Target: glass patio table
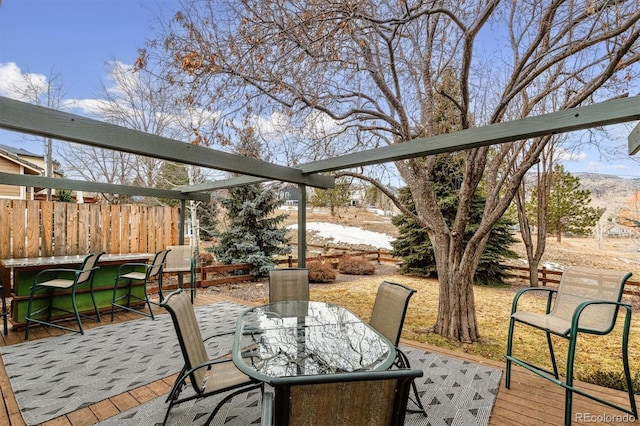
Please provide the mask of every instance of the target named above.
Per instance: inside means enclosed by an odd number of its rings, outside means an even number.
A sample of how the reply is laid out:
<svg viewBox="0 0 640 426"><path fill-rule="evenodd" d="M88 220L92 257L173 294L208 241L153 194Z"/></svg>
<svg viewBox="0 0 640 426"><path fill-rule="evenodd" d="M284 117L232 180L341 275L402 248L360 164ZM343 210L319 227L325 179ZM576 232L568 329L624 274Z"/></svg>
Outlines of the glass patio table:
<svg viewBox="0 0 640 426"><path fill-rule="evenodd" d="M308 301L287 301L258 306L245 311L238 318L232 353L233 360L237 367L250 377L269 383L273 378L306 375L316 375L389 369L396 356L395 349L389 341L348 309L331 303Z"/></svg>

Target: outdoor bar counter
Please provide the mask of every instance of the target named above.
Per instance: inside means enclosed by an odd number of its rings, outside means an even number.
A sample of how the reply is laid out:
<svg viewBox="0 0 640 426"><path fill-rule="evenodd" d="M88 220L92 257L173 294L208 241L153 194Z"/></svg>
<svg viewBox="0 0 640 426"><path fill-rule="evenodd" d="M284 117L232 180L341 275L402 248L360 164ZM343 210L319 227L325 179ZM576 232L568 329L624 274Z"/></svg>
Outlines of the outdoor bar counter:
<svg viewBox="0 0 640 426"><path fill-rule="evenodd" d="M63 268L78 269L82 264L87 255L73 255L69 256L60 256L0 259L0 274L5 294L12 297L11 308L11 316L14 326L23 325L29 299L31 286L37 273L44 269L57 268ZM99 309L110 309L114 282L119 266L125 263L146 263L153 257L153 253L130 253L126 254L103 254L98 263L99 269L95 272L94 283L94 295ZM76 293L76 301L80 312L93 310L88 284L79 287ZM56 295L56 304L71 310L71 297L60 292L60 296ZM143 290L141 285L133 288L133 294L143 297ZM44 301L40 302L34 298L34 309L39 308Z"/></svg>

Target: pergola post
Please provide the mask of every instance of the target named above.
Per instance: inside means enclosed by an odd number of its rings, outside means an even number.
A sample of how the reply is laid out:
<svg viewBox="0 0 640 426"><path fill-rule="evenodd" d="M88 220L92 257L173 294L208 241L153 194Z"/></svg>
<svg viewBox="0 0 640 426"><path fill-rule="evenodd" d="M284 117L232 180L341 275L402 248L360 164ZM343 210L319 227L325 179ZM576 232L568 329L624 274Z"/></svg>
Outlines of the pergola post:
<svg viewBox="0 0 640 426"><path fill-rule="evenodd" d="M184 245L184 236L186 209L186 203L185 199L181 199L180 202L179 223L179 237L178 244L180 245Z"/></svg>
<svg viewBox="0 0 640 426"><path fill-rule="evenodd" d="M306 267L306 185L300 183L298 186L298 267L302 268Z"/></svg>

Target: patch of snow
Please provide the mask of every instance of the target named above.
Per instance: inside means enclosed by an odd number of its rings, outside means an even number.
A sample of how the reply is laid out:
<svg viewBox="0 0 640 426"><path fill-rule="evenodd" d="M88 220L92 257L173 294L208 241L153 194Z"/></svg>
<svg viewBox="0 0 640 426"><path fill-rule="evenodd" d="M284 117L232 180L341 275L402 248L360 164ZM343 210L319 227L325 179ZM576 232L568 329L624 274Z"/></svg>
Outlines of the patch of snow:
<svg viewBox="0 0 640 426"><path fill-rule="evenodd" d="M359 228L334 224L321 222L310 222L306 224L307 231L317 231L321 237L328 238L332 238L334 241L349 244L364 244L383 249L392 250L391 243L395 238L386 234L364 230ZM297 224L287 226L290 229L298 229Z"/></svg>

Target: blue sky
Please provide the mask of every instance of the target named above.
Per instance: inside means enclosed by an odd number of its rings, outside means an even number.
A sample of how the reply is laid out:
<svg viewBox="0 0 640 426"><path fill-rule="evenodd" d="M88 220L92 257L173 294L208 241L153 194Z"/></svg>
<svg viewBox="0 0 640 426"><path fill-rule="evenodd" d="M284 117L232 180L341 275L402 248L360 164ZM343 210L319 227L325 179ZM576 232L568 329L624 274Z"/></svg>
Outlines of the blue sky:
<svg viewBox="0 0 640 426"><path fill-rule="evenodd" d="M0 96L10 96L7 87L29 73L34 78L45 78L53 72L61 75L67 99L92 100L99 96L101 83L106 80L105 62L115 60L131 65L137 57L137 49L144 46L145 40L153 36L157 17L162 13L167 17L180 6L178 0L0 0ZM597 151L583 148L571 155L564 165L571 172L590 172L640 178L640 164L627 156L626 139L631 127L617 126L610 129L614 138L605 145L617 152L613 155L601 156ZM42 143L25 141L24 137L6 132L0 132L0 144L22 146L38 153L42 152Z"/></svg>

